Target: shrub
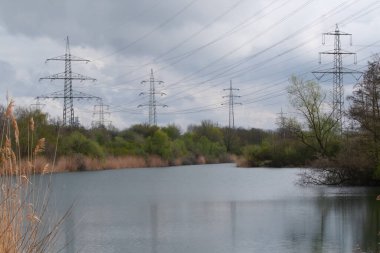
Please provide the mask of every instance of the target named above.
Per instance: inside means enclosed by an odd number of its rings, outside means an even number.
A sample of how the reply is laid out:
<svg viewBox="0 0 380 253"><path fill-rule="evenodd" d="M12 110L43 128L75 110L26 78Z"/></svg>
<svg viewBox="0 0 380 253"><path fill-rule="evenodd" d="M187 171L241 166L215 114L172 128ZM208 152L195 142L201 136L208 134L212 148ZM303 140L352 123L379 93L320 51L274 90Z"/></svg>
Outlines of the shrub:
<svg viewBox="0 0 380 253"><path fill-rule="evenodd" d="M66 155L81 154L92 157L103 158L104 156L104 152L101 146L96 142L89 139L78 131L76 131L72 133L62 141L61 146L59 150L61 155Z"/></svg>

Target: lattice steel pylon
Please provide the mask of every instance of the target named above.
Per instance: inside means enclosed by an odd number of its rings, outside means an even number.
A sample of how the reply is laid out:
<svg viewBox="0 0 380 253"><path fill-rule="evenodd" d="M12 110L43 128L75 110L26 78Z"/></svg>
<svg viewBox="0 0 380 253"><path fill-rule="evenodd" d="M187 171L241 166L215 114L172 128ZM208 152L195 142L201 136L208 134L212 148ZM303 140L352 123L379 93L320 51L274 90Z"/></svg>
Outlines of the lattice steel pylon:
<svg viewBox="0 0 380 253"><path fill-rule="evenodd" d="M46 61L65 61L65 72L56 74L49 76L40 78L40 80L64 80L64 88L63 93L57 92L47 95L40 96L36 98L43 99L51 98L55 99L59 98L63 98L63 125L67 125L74 126L76 123L74 113L73 100L85 98L90 99L99 99L99 97L94 96L80 92L73 91L72 82L74 80L85 81L87 80L96 81L96 79L76 73L72 72L71 62L90 62L89 60L78 57L71 55L69 42L69 38L67 35L66 42L66 52L64 55L52 58L47 59Z"/></svg>
<svg viewBox="0 0 380 253"><path fill-rule="evenodd" d="M149 80L145 80L141 82L141 84L148 83L149 81L149 85L150 85L148 94L149 96L149 103L147 104L142 104L137 106L140 107L149 106L149 125L154 126L152 125L157 125L157 112L156 107L159 106L163 107L167 107L167 105L158 103L156 99L156 95L162 95L160 96L166 95L165 93L161 92L157 92L155 86L156 84L160 84L164 83L163 81L155 80L153 72L153 69L151 69L150 78ZM143 92L139 94L142 95L147 94Z"/></svg>
<svg viewBox="0 0 380 253"><path fill-rule="evenodd" d="M230 128L234 129L235 127L234 109L234 105L239 104L241 105L241 103L236 103L234 100L234 98L242 97L240 96L234 95L234 91L238 91L240 89L234 88L232 86L232 80L230 80L230 87L226 89L223 90L225 91L229 91L229 95L225 96L222 97L224 98L228 97L229 113L229 128ZM225 105L225 103L221 104L224 105Z"/></svg>
<svg viewBox="0 0 380 253"><path fill-rule="evenodd" d="M81 92L72 90L71 97L70 97L73 101L74 99L79 100L85 99L89 100L96 100L100 102L101 98L97 96L95 96ZM37 100L44 99L67 99L67 96L64 91L59 91L48 94L42 95L36 97ZM69 125L70 126L78 126L79 124L78 117L72 117L74 118L70 118ZM74 114L74 110L70 116L70 117L75 115ZM66 125L64 121L62 125ZM65 109L64 112L65 114Z"/></svg>
<svg viewBox="0 0 380 253"><path fill-rule="evenodd" d="M344 101L344 91L343 76L346 74L351 74L356 78L354 74L361 74L361 72L349 69L343 67L343 55L354 55L354 62L356 65L356 53L346 51L341 48L341 36L350 36L350 45L352 45L352 34L343 32L339 30L338 24L337 23L335 31L324 33L322 35L322 44L325 45L325 36L334 36L334 49L330 51L320 52L319 55L319 63L321 63L321 55L333 55L334 59L333 60L334 67L330 69L312 72L318 80L327 74L332 74L333 76L332 108L334 117L339 123L341 131L343 128L343 123Z"/></svg>
<svg viewBox="0 0 380 253"><path fill-rule="evenodd" d="M100 100L100 103L96 105L94 105L94 109L93 116L98 116L98 119L92 122L93 127L105 127L106 123L111 123L111 121L107 120L105 120L105 115L110 115L109 108L109 106L104 104L103 105L103 100Z"/></svg>
<svg viewBox="0 0 380 253"><path fill-rule="evenodd" d="M46 104L41 103L39 99L34 99L37 101L29 106L31 106L31 108L34 107L34 110L38 111L42 111L41 110L45 105Z"/></svg>
<svg viewBox="0 0 380 253"><path fill-rule="evenodd" d="M234 133L235 125L234 109L234 105L240 104L241 106L241 103L239 103L235 102L235 98L238 98L242 96L240 96L234 95L234 91L238 91L240 89L234 88L232 86L232 80L230 80L230 87L223 90L229 92L229 94L225 96L222 97L224 98L228 98L229 115L228 120L229 118L229 125L227 131L226 147L228 152L231 151L232 142L233 138L232 138ZM222 103L222 105L226 105L228 103Z"/></svg>

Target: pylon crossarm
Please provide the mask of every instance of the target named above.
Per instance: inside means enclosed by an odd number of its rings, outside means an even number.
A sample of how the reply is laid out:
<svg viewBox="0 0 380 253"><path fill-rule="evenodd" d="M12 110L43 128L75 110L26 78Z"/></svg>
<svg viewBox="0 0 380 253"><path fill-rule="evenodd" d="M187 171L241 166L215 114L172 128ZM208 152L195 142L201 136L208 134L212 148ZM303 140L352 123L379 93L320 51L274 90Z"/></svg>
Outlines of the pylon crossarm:
<svg viewBox="0 0 380 253"><path fill-rule="evenodd" d="M96 79L91 77L86 76L76 73L72 73L71 76L72 74L71 78L74 80L79 80L83 81L87 80L92 81L96 81Z"/></svg>
<svg viewBox="0 0 380 253"><path fill-rule="evenodd" d="M63 55L47 59L46 58L46 62L51 61L64 61L68 60L72 61L83 62L87 63L91 61L89 60L72 55L68 55L66 54L64 55Z"/></svg>
<svg viewBox="0 0 380 253"><path fill-rule="evenodd" d="M48 94L38 96L34 99L54 99L63 98L64 96L64 95L63 91L59 91L55 92Z"/></svg>
<svg viewBox="0 0 380 253"><path fill-rule="evenodd" d="M101 99L103 98L89 94L78 91L73 91L73 98L76 99L95 99L99 101L103 100Z"/></svg>
<svg viewBox="0 0 380 253"><path fill-rule="evenodd" d="M328 54L335 55L353 55L357 54L352 52L346 51L342 51L342 50L338 52L334 51L328 51L320 52L321 55L330 55Z"/></svg>
<svg viewBox="0 0 380 253"><path fill-rule="evenodd" d="M70 76L66 76L68 75L64 72L56 74L55 74L45 77L40 78L39 80L48 80L46 79L53 80L63 80L68 79L75 80L86 81L84 80L96 81L96 79L76 73L72 72Z"/></svg>
<svg viewBox="0 0 380 253"><path fill-rule="evenodd" d="M322 75L319 77L323 77L326 74L334 74L338 73L345 74L362 74L362 72L343 68L341 70L337 70L333 68L331 69L316 71L314 71L312 72L318 80L319 78L314 74L318 74Z"/></svg>
<svg viewBox="0 0 380 253"><path fill-rule="evenodd" d="M91 99L102 100L100 97L96 96L77 91L73 91L72 98L75 99L79 100L82 99ZM35 98L37 99L59 99L64 98L66 97L63 91L59 91L44 95L42 95Z"/></svg>

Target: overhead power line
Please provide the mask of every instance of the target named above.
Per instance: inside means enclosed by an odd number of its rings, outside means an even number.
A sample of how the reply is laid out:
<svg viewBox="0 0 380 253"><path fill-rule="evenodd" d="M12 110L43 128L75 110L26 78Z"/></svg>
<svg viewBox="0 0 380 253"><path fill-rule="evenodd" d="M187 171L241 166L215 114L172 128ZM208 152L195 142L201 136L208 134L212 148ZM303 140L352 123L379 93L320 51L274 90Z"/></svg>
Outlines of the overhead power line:
<svg viewBox="0 0 380 253"><path fill-rule="evenodd" d="M94 109L93 116L98 118L92 122L92 126L100 128L101 127L105 127L107 123L111 125L111 121L110 120L106 120L105 115L109 116L110 114L108 105L103 104L103 100L101 99L99 104L94 105Z"/></svg>
<svg viewBox="0 0 380 253"><path fill-rule="evenodd" d="M152 34L168 24L177 17L184 12L189 8L196 2L199 0L193 0L187 4L173 15L157 26L140 37L136 39L127 45L123 47L120 48L112 53L109 54L95 60L100 60L117 54L133 46L142 40L146 38Z"/></svg>
<svg viewBox="0 0 380 253"><path fill-rule="evenodd" d="M235 88L232 87L232 80L230 80L230 87L226 89L224 89L224 91L228 91L230 93L226 96L223 96L223 98L228 98L229 114L229 118L228 116L229 122L229 128L235 128L234 107L235 105L240 104L241 106L241 103L239 103L235 102L235 98L239 98L240 96L234 94L234 91L239 91L239 89ZM225 105L225 103L221 104L224 105Z"/></svg>
<svg viewBox="0 0 380 253"><path fill-rule="evenodd" d="M74 115L74 108L73 103L74 99L101 99L98 97L94 96L80 92L74 91L72 85L73 80L85 81L88 80L92 81L96 81L96 79L76 73L72 72L71 63L74 62L84 62L88 64L89 60L78 57L71 54L70 49L69 37L67 35L66 42L66 52L64 55L52 58L47 59L46 61L65 61L65 70L64 72L45 77L40 78L40 80L64 80L64 90L45 95L38 96L36 100L43 99L63 99L63 125L67 125L74 126L78 125L78 121Z"/></svg>
<svg viewBox="0 0 380 253"><path fill-rule="evenodd" d="M331 32L323 33L322 44L325 44L325 36L334 36L334 49L330 51L320 52L320 63L321 61L321 55L331 55L334 57L333 62L334 66L330 69L317 71L312 72L316 77L319 80L326 75L333 75L333 99L332 103L333 113L334 118L338 120L341 130L343 126L344 97L343 75L348 74L354 75L355 74L361 74L361 72L349 69L343 67L343 62L342 55L354 55L356 64L356 53L349 52L342 49L341 44L341 36L350 36L350 43L352 46L352 34L340 31L337 24L335 30Z"/></svg>
<svg viewBox="0 0 380 253"><path fill-rule="evenodd" d="M142 84L147 83L149 83L149 93L148 91L149 99L149 103L147 104L142 104L137 107L141 107L148 106L149 108L149 125L154 126L152 125L157 125L157 114L156 107L159 106L163 107L167 107L167 105L158 103L156 99L156 95L166 95L165 93L161 92L157 92L156 89L155 85L158 84L162 84L163 82L164 81L155 80L153 72L153 69L151 69L150 79L149 80L145 80L141 82ZM143 93L140 93L140 95L144 95L144 91Z"/></svg>

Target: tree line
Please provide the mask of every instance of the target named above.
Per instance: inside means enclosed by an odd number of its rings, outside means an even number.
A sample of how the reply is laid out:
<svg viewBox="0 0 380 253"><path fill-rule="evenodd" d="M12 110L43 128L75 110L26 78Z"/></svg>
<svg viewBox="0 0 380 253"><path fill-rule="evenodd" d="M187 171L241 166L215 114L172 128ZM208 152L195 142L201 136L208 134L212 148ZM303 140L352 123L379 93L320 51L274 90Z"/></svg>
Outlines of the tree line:
<svg viewBox="0 0 380 253"><path fill-rule="evenodd" d="M345 122L342 128L326 91L315 81L306 81L293 76L287 89L290 104L298 115L289 117L280 116L277 120L277 129L271 130L222 127L216 123L208 120L189 126L185 131L173 124L161 127L144 124L137 124L121 130L111 126L102 126L89 129L82 127L61 127L58 120L52 119L47 114L37 110L32 111L19 107L15 112L20 131L20 156L26 156L29 152L27 143L30 138L28 125L33 117L35 129L33 138L37 140L43 137L46 141L44 154L49 160L58 157L84 157L101 160L117 157L131 156L146 159L153 157L160 159L162 165L181 165L207 163L236 162L240 166L255 167L259 166L276 167L305 167L312 168L303 175L303 183L324 184L377 185L380 181L380 58L376 56L369 63L360 81L355 86L352 95L347 98L349 105L344 113ZM0 121L6 123L4 118Z"/></svg>
<svg viewBox="0 0 380 253"><path fill-rule="evenodd" d="M101 126L88 129L83 127L61 127L58 120L51 119L49 115L38 110L31 111L24 108L16 108L15 113L20 130L20 153L24 158L28 153L28 125L33 117L35 128L34 139L45 138L46 143L44 155L50 159L66 156L81 156L99 159L106 159L110 157L116 157L131 156L147 158L154 156L162 160L167 165L183 165L205 163L238 162L242 166L271 166L279 167L289 165L297 166L304 165L308 158L303 151L304 147L294 138L290 135L286 135L286 139L282 138L282 130L265 130L253 128L249 129L239 128L233 129L223 127L212 121L205 120L196 125L191 125L184 131L179 127L173 124L161 127L144 124L137 124L122 130L117 129L111 126Z"/></svg>

